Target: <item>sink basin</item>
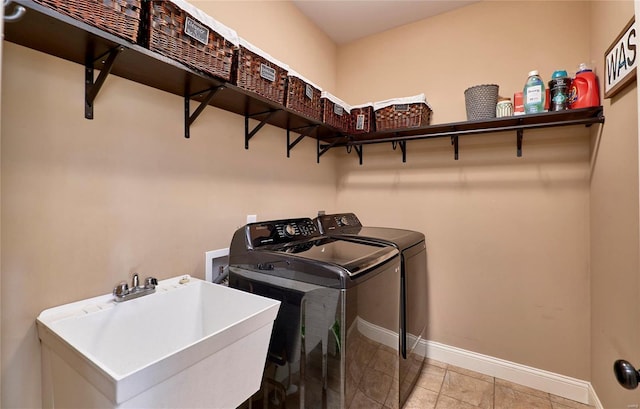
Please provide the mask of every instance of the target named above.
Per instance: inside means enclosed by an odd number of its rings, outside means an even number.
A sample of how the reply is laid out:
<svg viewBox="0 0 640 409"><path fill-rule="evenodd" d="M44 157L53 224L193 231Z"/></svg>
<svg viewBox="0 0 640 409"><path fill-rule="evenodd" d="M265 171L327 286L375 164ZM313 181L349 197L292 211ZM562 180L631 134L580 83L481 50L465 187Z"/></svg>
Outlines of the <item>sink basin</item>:
<svg viewBox="0 0 640 409"><path fill-rule="evenodd" d="M114 302L111 294L97 297L45 310L37 317L37 328L42 347L43 407L113 407L117 408L192 407L235 408L259 389L273 324L280 302L186 276L159 281L155 293L120 303Z"/></svg>

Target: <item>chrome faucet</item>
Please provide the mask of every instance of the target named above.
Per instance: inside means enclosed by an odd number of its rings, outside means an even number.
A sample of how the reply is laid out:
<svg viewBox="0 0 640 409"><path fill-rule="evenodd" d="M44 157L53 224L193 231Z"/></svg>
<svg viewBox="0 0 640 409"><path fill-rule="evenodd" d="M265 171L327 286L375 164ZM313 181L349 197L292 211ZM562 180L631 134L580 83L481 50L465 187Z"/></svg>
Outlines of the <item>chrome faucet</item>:
<svg viewBox="0 0 640 409"><path fill-rule="evenodd" d="M113 290L114 300L117 302L121 302L147 295L155 292L155 287L158 283L157 279L152 277L147 277L145 280L144 286L140 286L138 274L137 273L133 275L131 288L125 281L123 281L117 284Z"/></svg>

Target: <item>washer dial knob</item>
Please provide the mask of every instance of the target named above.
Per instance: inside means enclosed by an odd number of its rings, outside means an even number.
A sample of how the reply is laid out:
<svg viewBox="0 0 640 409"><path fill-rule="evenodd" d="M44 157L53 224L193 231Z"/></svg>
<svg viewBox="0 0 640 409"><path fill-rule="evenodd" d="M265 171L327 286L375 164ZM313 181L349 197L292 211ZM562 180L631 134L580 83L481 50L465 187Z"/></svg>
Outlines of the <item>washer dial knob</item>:
<svg viewBox="0 0 640 409"><path fill-rule="evenodd" d="M292 237L296 235L297 231L296 226L293 224L286 224L284 228L284 232L287 237Z"/></svg>

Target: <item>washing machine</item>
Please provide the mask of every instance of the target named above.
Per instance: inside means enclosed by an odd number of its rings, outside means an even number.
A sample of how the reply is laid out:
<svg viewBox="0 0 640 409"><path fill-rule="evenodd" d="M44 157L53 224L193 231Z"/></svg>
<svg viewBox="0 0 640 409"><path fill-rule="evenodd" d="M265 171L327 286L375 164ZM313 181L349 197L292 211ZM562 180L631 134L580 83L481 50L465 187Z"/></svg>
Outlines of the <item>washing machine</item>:
<svg viewBox="0 0 640 409"><path fill-rule="evenodd" d="M427 302L427 283L426 246L424 234L416 231L401 229L381 227L368 227L363 225L354 213L330 214L332 215L321 214L314 220L322 234L330 237L366 243L378 243L393 246L399 250L401 261L401 287L400 350L400 398L401 405L405 402L412 390L420 374L426 356Z"/></svg>
<svg viewBox="0 0 640 409"><path fill-rule="evenodd" d="M263 407L312 408L399 407L399 380L398 365L400 349L400 256L397 248L381 243L363 243L324 236L311 218L300 218L252 223L234 232L229 251L229 286L282 301L274 324L265 371L263 386L280 385L280 396L264 396Z"/></svg>

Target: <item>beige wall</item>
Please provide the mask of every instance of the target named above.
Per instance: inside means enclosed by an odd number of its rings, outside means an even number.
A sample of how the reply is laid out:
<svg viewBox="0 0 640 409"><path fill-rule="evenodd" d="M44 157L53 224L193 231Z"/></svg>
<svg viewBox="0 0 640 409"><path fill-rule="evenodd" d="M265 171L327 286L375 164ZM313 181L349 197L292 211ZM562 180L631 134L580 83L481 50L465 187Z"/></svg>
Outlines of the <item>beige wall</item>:
<svg viewBox="0 0 640 409"><path fill-rule="evenodd" d="M562 42L558 44L558 33L549 27L564 27L569 16L574 21L583 21L588 15L587 2L557 1L552 2L524 1L483 1L460 9L372 36L340 47L338 51L338 94L353 104L363 102L425 93L434 110L432 123L445 123L465 120L464 89L475 85L493 83L500 85L500 94L509 97L522 88L530 70L537 69L547 82L554 70L561 68L574 73L579 63L589 59L588 39L590 35L588 24L573 24L571 30L562 30ZM538 20L523 17L537 14L545 19L543 28ZM527 34L531 32L536 45L528 47Z"/></svg>
<svg viewBox="0 0 640 409"><path fill-rule="evenodd" d="M408 143L407 163L402 164L400 151L393 152L390 144L364 146L364 165L359 167L356 155L346 156L338 162L338 209L356 211L365 224L407 227L423 231L427 238L429 278L429 339L450 345L582 379L590 379L589 333L589 132L583 127L524 132L524 156L516 159L515 132L460 137L460 161L454 161L449 138ZM574 71L580 62L590 61L588 24L573 24L570 30L563 30L560 43L557 31L547 27L566 27L568 15L574 21L589 21L589 7L587 2L482 2L355 42L338 49L338 89L345 100L357 102L425 93L434 110L433 123L465 121L464 89L483 83L499 83L502 95L509 96L522 88L529 70L538 69L547 81L555 68ZM537 19L526 19L526 15L545 16L544 28ZM529 32L536 45L526 45ZM514 21L521 35L513 33Z"/></svg>
<svg viewBox="0 0 640 409"><path fill-rule="evenodd" d="M3 56L4 30L4 6L0 12L0 112L2 112L2 62ZM2 196L1 187L1 150L2 132L0 126L0 215L1 213ZM2 319L2 304L0 301L0 351L2 351L2 327L1 323ZM2 372L1 367L2 357L1 359L2 354L0 352L0 405L2 401ZM0 267L0 293L1 295L2 289L2 270ZM0 265L1 267L1 235L0 233ZM1 233L1 216L0 218L0 231Z"/></svg>
<svg viewBox="0 0 640 409"><path fill-rule="evenodd" d="M388 145L365 146L364 166L357 166L357 157L335 150L315 164L315 142L305 139L287 160L284 131L267 127L252 139L250 151L243 150L243 118L208 107L193 126L191 141L182 139L182 98L110 76L97 99L93 122L83 119L83 67L5 42L2 66L1 183L1 341L2 407L40 407L40 357L34 318L45 308L107 292L133 271L163 278L187 273L203 277L203 251L227 246L233 230L244 223L246 214L257 214L260 219L313 215L317 211L355 211L366 224L405 227L425 232L428 246L430 339L577 378L592 380L606 408L627 402L628 394L613 384L610 364L620 356L639 364L637 324L635 302L638 292L638 178L637 133L637 101L628 90L613 103L605 102L607 121L592 173L589 131L581 127L525 132L524 158L515 158L515 134L505 133L460 138L460 160L455 162L448 138L408 143L408 163ZM239 34L347 101L354 103L425 92L434 109L433 123L465 120L463 90L472 85L496 82L506 97L522 87L527 71L538 68L546 79L557 67L573 71L580 62L600 63L603 50L627 20L631 2L483 2L337 48L288 2L199 1L194 4L237 30ZM545 27L566 27L568 15L575 21L590 21L563 31L561 44L555 31L527 25L527 13L546 17ZM530 48L511 32L515 21L522 32L535 32L540 46Z"/></svg>
<svg viewBox="0 0 640 409"><path fill-rule="evenodd" d="M632 84L614 98L604 100L606 123L601 133L593 132L593 154L595 159L591 181L590 213L591 239L591 363L591 380L605 408L625 408L630 404L640 404L638 391L627 391L618 385L613 374L612 367L616 359L624 358L636 365L640 365L640 314L637 301L639 297L639 244L638 227L639 223L638 156L638 106L636 85ZM592 16L590 25L592 30L591 53L596 56L603 56L607 48L634 14L634 2L591 2ZM597 58L597 71L603 73L603 58Z"/></svg>
<svg viewBox="0 0 640 409"><path fill-rule="evenodd" d="M183 98L110 76L95 102L95 120L83 119L84 67L4 42L2 105L2 278L2 356L2 408L35 408L40 406L40 354L34 319L45 308L109 292L118 281L128 278L132 272L164 278L187 273L204 279L204 251L226 247L235 229L245 223L246 214L257 214L260 219L313 215L319 208L333 208L335 197L335 164L330 153L317 165L315 142L309 138L296 147L287 159L285 131L267 126L251 140L250 150L244 150L244 118L208 107L193 125L190 140L183 139ZM335 48L331 42L301 20L300 14L290 3L231 2L220 5L226 15L258 16L255 26L245 25L240 32L252 41L263 41L260 46L301 71L312 73L319 83L334 83ZM295 32L306 41L285 47L280 46ZM213 2L198 5L216 17ZM264 24L272 27L269 36L262 37ZM264 11L259 14L246 13L246 7ZM326 68L314 63L321 59Z"/></svg>

